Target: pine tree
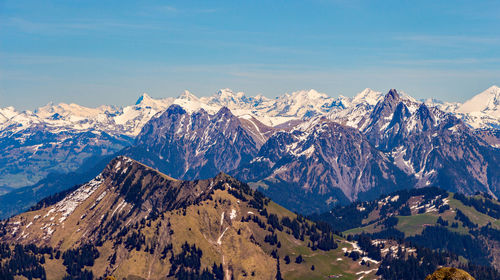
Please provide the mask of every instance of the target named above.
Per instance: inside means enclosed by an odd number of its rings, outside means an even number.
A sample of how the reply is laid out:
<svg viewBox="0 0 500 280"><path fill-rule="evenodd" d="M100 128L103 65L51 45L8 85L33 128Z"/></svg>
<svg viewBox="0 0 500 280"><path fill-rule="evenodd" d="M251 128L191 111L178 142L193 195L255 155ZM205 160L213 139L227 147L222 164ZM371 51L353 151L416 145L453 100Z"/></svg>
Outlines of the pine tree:
<svg viewBox="0 0 500 280"><path fill-rule="evenodd" d="M298 264L302 263L303 261L303 259L301 255L300 255L296 258L295 262Z"/></svg>
<svg viewBox="0 0 500 280"><path fill-rule="evenodd" d="M280 266L280 262L278 257L277 262L277 267L276 280L283 280L282 275L281 277Z"/></svg>

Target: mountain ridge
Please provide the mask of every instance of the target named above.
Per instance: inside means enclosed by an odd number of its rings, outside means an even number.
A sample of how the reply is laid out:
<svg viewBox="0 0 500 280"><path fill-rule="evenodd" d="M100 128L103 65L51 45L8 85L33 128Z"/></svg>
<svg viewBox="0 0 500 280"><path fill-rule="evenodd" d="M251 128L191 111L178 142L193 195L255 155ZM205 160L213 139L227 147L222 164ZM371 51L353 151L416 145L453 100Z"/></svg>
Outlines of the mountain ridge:
<svg viewBox="0 0 500 280"><path fill-rule="evenodd" d="M51 202L45 201L30 211L0 222L0 242L1 252L10 252L9 258L16 258L25 251L36 258L30 264L16 270L0 264L0 274L16 275L45 274L46 279L114 276L118 278L137 279L182 278L189 274L192 279L198 279L203 275L209 279L238 279L242 277L253 279L274 279L279 272L288 279L302 279L306 277L321 277L325 275L348 275L352 277L360 273L374 276L375 271L358 262L343 258L343 253L338 244L348 248L355 246L336 235L327 227L318 225L286 210L234 178L222 173L211 179L191 181L176 180L129 158L121 156L113 159L96 178ZM332 261L335 265L323 265ZM185 261L186 255L191 257Z"/></svg>
<svg viewBox="0 0 500 280"><path fill-rule="evenodd" d="M365 278L376 279L421 279L443 265L464 269L477 279L496 279L500 274L490 265L475 264L484 261L494 263L495 251L482 252L481 238L493 238L498 225L494 217L500 217L500 204L486 194L469 197L452 194L436 188L425 188L400 191L374 201L359 202L343 207L336 207L326 214L336 221L312 221L289 211L223 172L208 180L182 181L170 177L127 157L119 156L111 160L98 176L84 184L51 200L42 201L29 211L0 222L0 253L9 264L0 263L0 277L20 276L47 279L103 278L110 275L120 279L182 279L186 277L193 279L277 279ZM432 251L435 242L422 248L420 244L433 238L420 239L419 230L425 235L429 231L446 229L450 237L473 241L464 242L466 249L445 244L444 251ZM413 215L442 215L442 220L431 221L416 219L417 226L403 222L413 219ZM392 237L400 230L408 234L414 243ZM348 227L345 235L334 230L341 227L338 219L347 221ZM469 234L461 237L452 232L470 229ZM451 223L437 228L427 223L446 223ZM480 259L471 259L479 250L484 256ZM469 217L479 215L475 225ZM29 263L20 262L21 258L30 259ZM470 261L466 264L458 255ZM451 222L458 224L456 230Z"/></svg>

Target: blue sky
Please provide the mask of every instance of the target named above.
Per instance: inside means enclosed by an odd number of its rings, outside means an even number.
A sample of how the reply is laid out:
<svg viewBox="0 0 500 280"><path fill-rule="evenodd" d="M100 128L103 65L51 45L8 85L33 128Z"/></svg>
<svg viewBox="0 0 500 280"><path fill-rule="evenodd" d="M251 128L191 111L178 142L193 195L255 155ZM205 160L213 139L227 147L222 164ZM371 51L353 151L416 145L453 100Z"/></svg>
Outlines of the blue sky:
<svg viewBox="0 0 500 280"><path fill-rule="evenodd" d="M185 88L199 96L211 94L220 88L230 88L252 95L260 93L270 97L297 90L313 88L333 96L340 94L351 96L367 87L384 91L395 87L419 98L431 97L451 101L463 101L494 84L500 85L500 1L359 1L355 0L279 1L22 1L0 0L0 107L13 106L23 109L31 109L49 102L73 102L88 106L107 104L125 105L133 103L143 91L154 97L178 96Z"/></svg>

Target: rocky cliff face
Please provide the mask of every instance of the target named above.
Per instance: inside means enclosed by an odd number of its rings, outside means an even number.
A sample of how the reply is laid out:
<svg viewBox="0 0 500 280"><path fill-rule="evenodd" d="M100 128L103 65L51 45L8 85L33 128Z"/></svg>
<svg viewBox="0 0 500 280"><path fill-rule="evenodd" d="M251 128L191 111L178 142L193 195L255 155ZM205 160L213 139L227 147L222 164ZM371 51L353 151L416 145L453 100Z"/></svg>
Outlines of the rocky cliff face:
<svg viewBox="0 0 500 280"><path fill-rule="evenodd" d="M391 90L384 99L377 104L370 116L370 122L362 131L375 147L393 158L394 163L407 173L413 175L418 181L417 186L436 185L454 191L469 193L481 191L494 195L499 195L499 176L493 174L498 173L499 150L490 145L462 121L450 114L445 113L435 108L429 108L424 104L417 104L401 99L395 90Z"/></svg>
<svg viewBox="0 0 500 280"><path fill-rule="evenodd" d="M261 182L273 188L275 181L289 183L289 188L280 190L283 192L300 193L304 196L322 195L323 201L319 201L325 208L329 203L350 201L369 196L377 195L392 189L398 189L405 183L411 182L411 178L397 168L386 155L373 147L364 135L354 128L344 126L323 118L318 118L298 126L293 131L275 133L260 150L258 155L247 165L242 166L234 172L235 176L249 182ZM299 205L288 205L293 207Z"/></svg>
<svg viewBox="0 0 500 280"><path fill-rule="evenodd" d="M181 107L177 105L171 105L163 114L147 123L137 138L136 145L128 150L127 154L133 155L133 157L146 163L151 163L175 178L192 179L206 178L211 177L222 171L229 171L235 169L242 162L248 162L258 153L258 143L262 141L263 134L250 133L248 125L235 116L225 107L221 109L215 114L211 115L202 109L192 113L188 113Z"/></svg>

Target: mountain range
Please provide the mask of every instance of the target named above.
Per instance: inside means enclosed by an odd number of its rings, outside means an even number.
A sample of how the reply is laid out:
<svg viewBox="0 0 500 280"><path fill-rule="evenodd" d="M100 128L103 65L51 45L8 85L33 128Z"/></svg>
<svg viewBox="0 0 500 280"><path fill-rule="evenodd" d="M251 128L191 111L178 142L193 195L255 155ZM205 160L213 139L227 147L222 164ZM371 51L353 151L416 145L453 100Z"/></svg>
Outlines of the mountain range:
<svg viewBox="0 0 500 280"><path fill-rule="evenodd" d="M499 88L494 86L463 104L451 104L434 101L419 101L394 89L385 94L367 89L353 98L340 96L335 98L313 90L296 92L271 99L261 96L251 97L227 89L221 90L212 96L199 98L186 91L177 98L154 99L145 94L140 97L135 105L119 108L108 106L88 108L73 104L48 105L33 111L18 112L11 107L0 109L0 140L1 168L0 185L11 194L0 211L4 217L21 210L20 206L10 207L20 201L20 197L36 192L42 197L70 187L96 175L95 163L109 156L121 154L135 159L178 179L208 179L222 171L230 174L262 190L279 203L291 209L309 213L325 210L337 203L343 204L356 200L372 199L389 192L408 187L438 186L446 189L470 194L480 190L495 197L500 195L499 144L500 135L494 121L482 122L484 115L494 119L498 100ZM78 171L82 179L74 175L64 184L60 183L64 173Z"/></svg>

